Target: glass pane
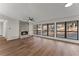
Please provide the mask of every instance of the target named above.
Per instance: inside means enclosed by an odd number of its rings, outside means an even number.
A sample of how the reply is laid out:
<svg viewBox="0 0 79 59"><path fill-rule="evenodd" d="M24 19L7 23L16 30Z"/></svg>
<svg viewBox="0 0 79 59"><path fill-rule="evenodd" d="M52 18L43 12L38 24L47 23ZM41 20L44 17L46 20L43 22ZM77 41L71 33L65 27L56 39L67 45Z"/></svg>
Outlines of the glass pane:
<svg viewBox="0 0 79 59"><path fill-rule="evenodd" d="M42 30L41 24L38 25L38 30Z"/></svg>
<svg viewBox="0 0 79 59"><path fill-rule="evenodd" d="M63 22L58 23L56 24L57 28L56 27L57 35L55 36L62 38L66 37L65 36L65 23Z"/></svg>
<svg viewBox="0 0 79 59"><path fill-rule="evenodd" d="M73 39L77 39L77 32L67 32L67 38Z"/></svg>
<svg viewBox="0 0 79 59"><path fill-rule="evenodd" d="M37 34L37 30L34 30L33 33L36 34Z"/></svg>
<svg viewBox="0 0 79 59"><path fill-rule="evenodd" d="M41 35L41 30L38 30L38 35Z"/></svg>
<svg viewBox="0 0 79 59"><path fill-rule="evenodd" d="M65 31L65 23L64 22L62 23L57 23L57 31Z"/></svg>
<svg viewBox="0 0 79 59"><path fill-rule="evenodd" d="M34 24L33 29L37 30L39 28L37 27L39 26L35 25Z"/></svg>
<svg viewBox="0 0 79 59"><path fill-rule="evenodd" d="M73 39L77 39L77 21L69 21L71 22L67 22L67 27L66 25L67 29L66 27L67 33L67 38Z"/></svg>
<svg viewBox="0 0 79 59"><path fill-rule="evenodd" d="M47 25L43 25L42 31L42 35L45 35L46 37L47 33Z"/></svg>
<svg viewBox="0 0 79 59"><path fill-rule="evenodd" d="M42 28L41 24L38 24L38 35L41 35Z"/></svg>
<svg viewBox="0 0 79 59"><path fill-rule="evenodd" d="M54 24L49 24L48 27L48 35L54 37Z"/></svg>
<svg viewBox="0 0 79 59"><path fill-rule="evenodd" d="M64 38L65 36L65 32L57 32L57 35L56 36L60 38Z"/></svg>
<svg viewBox="0 0 79 59"><path fill-rule="evenodd" d="M35 25L33 27L33 34L37 34L38 27L39 26Z"/></svg>

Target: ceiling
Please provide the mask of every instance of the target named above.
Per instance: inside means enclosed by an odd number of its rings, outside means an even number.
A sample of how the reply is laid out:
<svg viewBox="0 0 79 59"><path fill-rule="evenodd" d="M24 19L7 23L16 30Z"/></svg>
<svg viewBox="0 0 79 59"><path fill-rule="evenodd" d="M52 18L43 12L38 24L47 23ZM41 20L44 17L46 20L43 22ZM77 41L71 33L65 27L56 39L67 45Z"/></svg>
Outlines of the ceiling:
<svg viewBox="0 0 79 59"><path fill-rule="evenodd" d="M33 17L36 22L38 22L44 20L49 20L53 18L57 18L66 17L74 15L79 15L79 4L78 3L74 4L70 7L66 7L68 8L64 7L66 3L0 3L0 13L4 14L4 15L17 19L21 20L19 19L26 19L24 18L31 16L29 17Z"/></svg>

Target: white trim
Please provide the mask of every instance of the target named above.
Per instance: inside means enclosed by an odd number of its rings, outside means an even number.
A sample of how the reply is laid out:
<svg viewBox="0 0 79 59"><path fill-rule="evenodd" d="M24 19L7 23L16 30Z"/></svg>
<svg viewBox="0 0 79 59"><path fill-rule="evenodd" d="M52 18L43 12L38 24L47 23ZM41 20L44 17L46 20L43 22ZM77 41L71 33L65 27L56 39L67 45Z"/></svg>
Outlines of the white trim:
<svg viewBox="0 0 79 59"><path fill-rule="evenodd" d="M54 40L62 41L72 43L79 44L79 40L75 40L62 38L59 38L55 37L57 38L48 36L37 35L33 35L35 36L39 36L40 37L49 39Z"/></svg>
<svg viewBox="0 0 79 59"><path fill-rule="evenodd" d="M7 20L5 20L3 24L3 35L5 38L6 34L6 30L7 24Z"/></svg>
<svg viewBox="0 0 79 59"><path fill-rule="evenodd" d="M54 24L54 28L55 36L56 38L56 21Z"/></svg>

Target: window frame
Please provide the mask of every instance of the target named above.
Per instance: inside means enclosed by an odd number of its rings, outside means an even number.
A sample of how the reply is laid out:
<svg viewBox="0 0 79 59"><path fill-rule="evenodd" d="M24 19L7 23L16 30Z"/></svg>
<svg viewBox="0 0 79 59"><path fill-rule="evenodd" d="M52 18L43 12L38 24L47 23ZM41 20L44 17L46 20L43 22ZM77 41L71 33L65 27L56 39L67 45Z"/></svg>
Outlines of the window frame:
<svg viewBox="0 0 79 59"><path fill-rule="evenodd" d="M79 24L79 21L77 20L75 21L71 21L59 22L56 23L56 38L57 36L57 32L64 32L64 34L65 32L64 37L58 37L60 38L64 38L76 40L79 40L78 37L79 39L78 35L79 35L78 31L79 33L79 26L78 28ZM77 24L77 31L72 31L72 32L76 32L76 37L77 35L76 39L66 37L68 36L67 32L71 32L71 31L67 31L67 23L71 22L69 23L73 22L77 22L76 26ZM65 24L65 28L64 29L66 30L62 31L57 31L57 24L62 24L60 23L65 23L64 26Z"/></svg>
<svg viewBox="0 0 79 59"><path fill-rule="evenodd" d="M67 21L66 24L66 38L69 39L78 40L78 21ZM77 24L76 23L77 29L76 31L68 31L67 28L67 24L69 23L73 23L71 22L76 22ZM76 39L70 38L68 38L68 32L76 32Z"/></svg>
<svg viewBox="0 0 79 59"><path fill-rule="evenodd" d="M38 32L37 35L42 35L41 31L42 31L42 27L41 24L39 24L37 25L37 28L39 27L39 25L41 26L41 27L40 27L41 29L40 30L38 28L37 31ZM40 31L40 34L39 34L39 31Z"/></svg>
<svg viewBox="0 0 79 59"><path fill-rule="evenodd" d="M39 33L38 32L38 25L37 24L35 25L34 24L33 28L33 34L36 35ZM36 34L34 32L35 30L36 32ZM36 26L36 28L34 28L34 27L35 26Z"/></svg>
<svg viewBox="0 0 79 59"><path fill-rule="evenodd" d="M46 25L47 28L47 25L48 24L42 24L42 36L43 34L43 30L44 32L43 27L44 26ZM48 36L48 35L47 31L48 33L48 28L46 31L47 34L45 35L43 36Z"/></svg>

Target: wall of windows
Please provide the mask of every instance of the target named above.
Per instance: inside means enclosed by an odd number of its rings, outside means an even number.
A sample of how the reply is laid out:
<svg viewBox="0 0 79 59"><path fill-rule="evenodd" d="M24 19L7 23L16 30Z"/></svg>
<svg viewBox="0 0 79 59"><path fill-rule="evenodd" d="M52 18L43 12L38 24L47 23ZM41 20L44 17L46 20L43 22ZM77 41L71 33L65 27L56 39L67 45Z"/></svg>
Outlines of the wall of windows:
<svg viewBox="0 0 79 59"><path fill-rule="evenodd" d="M67 38L67 39L74 39L74 40L79 40L79 21L65 21L65 22L56 22L56 27L54 23L48 23L48 24L39 24L34 26L34 30L33 31L34 31L34 34L37 34L37 35L50 36L50 37L55 37L56 34L56 37L58 37L58 38ZM55 30L56 30L56 33L55 33ZM56 29L55 28L56 28Z"/></svg>
<svg viewBox="0 0 79 59"><path fill-rule="evenodd" d="M54 31L54 26L55 28L54 23L50 23L52 24L44 24L40 25L42 24L34 25L33 29L35 30L33 30L34 34L41 35L54 37L55 32Z"/></svg>

